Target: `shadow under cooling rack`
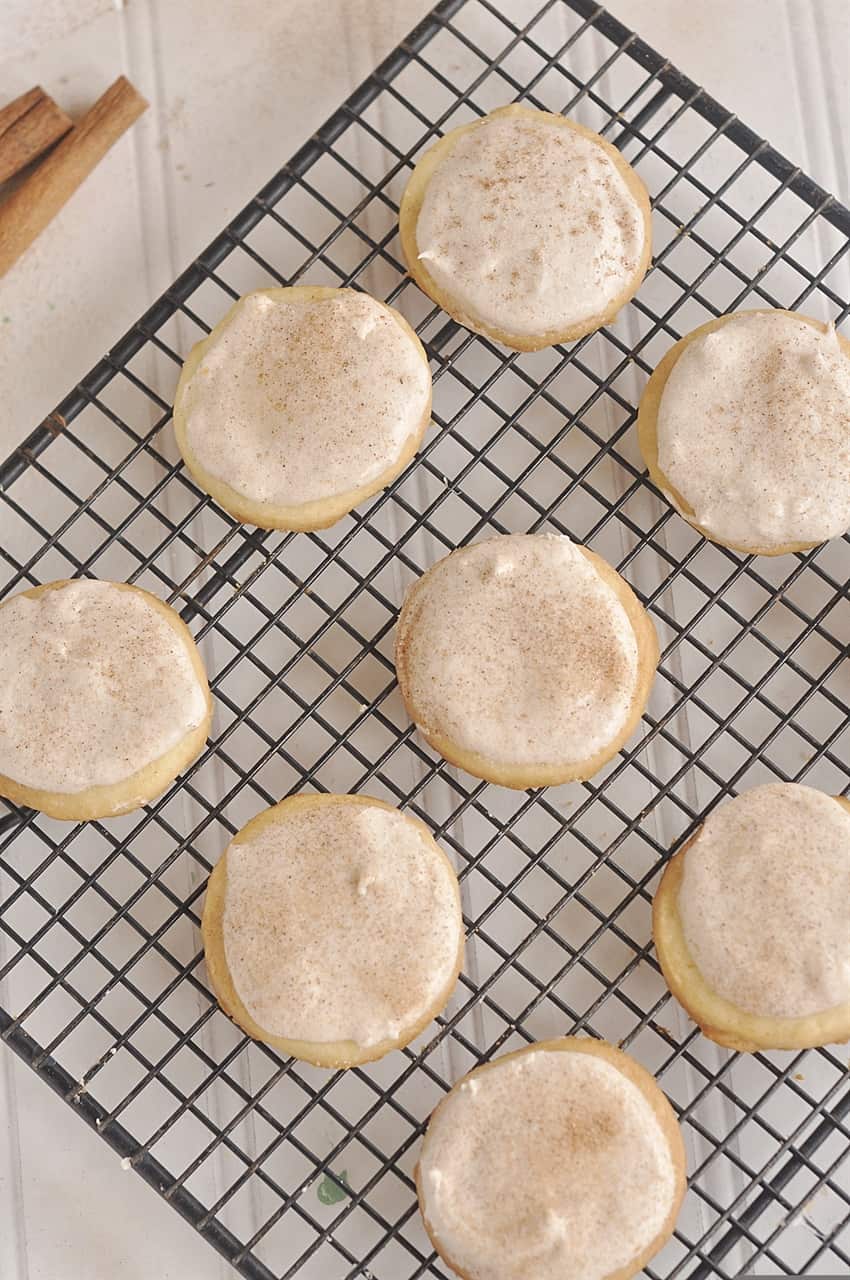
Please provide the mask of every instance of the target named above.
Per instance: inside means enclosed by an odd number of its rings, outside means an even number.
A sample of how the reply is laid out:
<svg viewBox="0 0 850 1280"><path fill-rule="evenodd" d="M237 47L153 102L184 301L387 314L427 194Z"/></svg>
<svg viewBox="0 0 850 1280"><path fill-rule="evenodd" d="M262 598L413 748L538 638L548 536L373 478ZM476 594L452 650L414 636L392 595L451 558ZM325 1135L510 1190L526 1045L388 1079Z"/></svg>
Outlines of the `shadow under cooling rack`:
<svg viewBox="0 0 850 1280"><path fill-rule="evenodd" d="M0 1035L144 1178L251 1280L444 1277L419 1221L411 1172L426 1117L451 1083L480 1060L548 1035L577 1031L621 1042L655 1074L681 1116L691 1184L675 1237L646 1271L653 1278L847 1273L850 1262L850 1100L846 1049L736 1056L705 1041L667 993L650 946L651 893L668 853L721 799L765 780L804 780L838 795L850 789L847 539L803 555L753 560L704 543L648 485L634 438L635 407L648 374L676 338L713 316L743 306L782 306L841 323L850 311L850 213L608 14L587 0L456 0L440 5L313 137L0 469L0 591L82 573L136 582L173 602L193 628L211 672L217 712L208 749L176 785L141 813L76 827L6 807L0 820ZM309 789L376 793L423 818L458 866L469 942L466 967L447 1013L409 1048L367 1068L332 1074L289 1061L246 1039L217 1009L205 982L197 929L207 875L234 832L267 803ZM485 534L547 528L570 534L617 564L654 617L663 657L646 718L619 758L590 783L517 794L477 782L439 761L412 733L393 678L392 629L405 588L446 551ZM416 462L387 490L325 533L291 536L239 527L199 492L181 466L170 425L170 404L182 359L243 291L298 280L362 287L399 307L421 335L434 369L434 425ZM610 327L569 347L517 356L463 330L430 304L404 274L397 239L397 203L417 155L446 130L517 97L593 126L623 150L653 193L655 262L639 294Z"/></svg>

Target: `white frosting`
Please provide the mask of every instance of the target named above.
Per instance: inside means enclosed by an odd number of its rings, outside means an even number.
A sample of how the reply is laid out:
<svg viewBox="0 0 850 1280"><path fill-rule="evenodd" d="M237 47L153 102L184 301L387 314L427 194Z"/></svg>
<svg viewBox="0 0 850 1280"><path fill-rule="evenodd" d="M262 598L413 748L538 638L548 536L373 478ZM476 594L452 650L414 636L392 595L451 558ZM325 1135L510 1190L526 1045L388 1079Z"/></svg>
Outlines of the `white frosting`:
<svg viewBox="0 0 850 1280"><path fill-rule="evenodd" d="M234 986L249 1013L266 1032L286 1038L321 1043L349 1041L368 1048L399 1037L423 1016L449 983L456 964L463 930L456 879L448 864L415 824L398 812L373 805L330 803L291 811L271 827L232 844L228 851L223 931L225 955Z"/></svg>
<svg viewBox="0 0 850 1280"><path fill-rule="evenodd" d="M714 992L750 1014L777 1017L801 1017L816 1014L850 1000L850 813L832 797L801 785L776 783L756 788L712 811L684 858L684 869L678 899L678 911L687 948L706 982Z"/></svg>
<svg viewBox="0 0 850 1280"><path fill-rule="evenodd" d="M769 549L791 544L817 543L842 534L850 525L850 360L841 350L834 328L823 332L783 312L743 314L688 344L675 363L662 394L657 416L658 466L693 511L695 521L714 537L743 548Z"/></svg>
<svg viewBox="0 0 850 1280"><path fill-rule="evenodd" d="M250 500L276 505L293 506L343 494L374 481L393 466L423 421L430 393L430 372L418 346L385 306L365 294L347 291L324 300L308 302L282 301L260 292L243 297L213 339L182 394L189 448L205 470Z"/></svg>
<svg viewBox="0 0 850 1280"><path fill-rule="evenodd" d="M491 117L459 137L429 179L416 226L418 256L435 282L468 312L470 319L518 337L561 330L602 313L629 285L639 266L646 235L642 211L610 156L597 142L548 118L545 112Z"/></svg>
<svg viewBox="0 0 850 1280"><path fill-rule="evenodd" d="M673 1205L678 1186L668 1140L642 1091L607 1060L587 1053L539 1049L506 1058L474 1073L437 1109L428 1127L418 1171L423 1214L447 1258L473 1280L598 1280L627 1265L660 1234Z"/></svg>
<svg viewBox="0 0 850 1280"><path fill-rule="evenodd" d="M492 761L513 764L568 764L588 760L611 743L622 729L633 705L638 675L638 646L633 628L620 599L573 542L557 535L503 535L457 551L432 567L406 600L400 619L398 645L404 651L405 697L415 709L425 734L437 732L465 751L476 752Z"/></svg>
<svg viewBox="0 0 850 1280"><path fill-rule="evenodd" d="M176 746L207 715L207 702L184 639L143 595L108 582L81 580L32 598L19 594L0 607L0 773L25 786L60 794L120 783Z"/></svg>

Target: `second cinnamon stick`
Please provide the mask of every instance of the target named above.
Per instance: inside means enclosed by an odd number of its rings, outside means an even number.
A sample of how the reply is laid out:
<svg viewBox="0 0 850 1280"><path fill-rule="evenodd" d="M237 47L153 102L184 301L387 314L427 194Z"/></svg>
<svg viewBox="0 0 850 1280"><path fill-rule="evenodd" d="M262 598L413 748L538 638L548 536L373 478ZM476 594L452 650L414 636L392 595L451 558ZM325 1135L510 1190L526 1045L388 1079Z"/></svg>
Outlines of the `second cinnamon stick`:
<svg viewBox="0 0 850 1280"><path fill-rule="evenodd" d="M0 182L4 182L34 160L67 133L72 127L73 121L40 86L37 86L0 109Z"/></svg>

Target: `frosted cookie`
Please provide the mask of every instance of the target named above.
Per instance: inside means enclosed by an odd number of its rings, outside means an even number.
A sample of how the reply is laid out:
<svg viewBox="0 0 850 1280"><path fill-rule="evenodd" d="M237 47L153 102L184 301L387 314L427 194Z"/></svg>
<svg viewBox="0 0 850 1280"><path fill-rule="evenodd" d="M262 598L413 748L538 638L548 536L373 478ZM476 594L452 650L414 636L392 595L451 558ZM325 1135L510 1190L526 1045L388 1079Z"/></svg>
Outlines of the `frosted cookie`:
<svg viewBox="0 0 850 1280"><path fill-rule="evenodd" d="M535 1044L470 1072L442 1101L430 1119L416 1172L420 1208L430 1240L447 1265L467 1280L624 1280L641 1270L671 1235L685 1189L685 1159L682 1138L671 1106L651 1076L629 1056L605 1042L565 1037Z"/></svg>
<svg viewBox="0 0 850 1280"><path fill-rule="evenodd" d="M850 803L801 785L777 783L758 787L717 808L668 864L655 897L652 923L659 961L671 991L710 1039L743 1052L766 1048L802 1049L850 1039Z"/></svg>
<svg viewBox="0 0 850 1280"><path fill-rule="evenodd" d="M598 555L558 535L503 535L457 550L433 566L408 593L398 621L395 658L402 697L421 734L444 758L477 777L515 788L537 787L592 777L623 745L637 725L646 704L658 659L658 645L652 622L623 578Z"/></svg>
<svg viewBox="0 0 850 1280"><path fill-rule="evenodd" d="M184 366L174 401L174 426L179 449L196 482L236 519L264 528L306 530L326 528L388 484L405 468L418 448L430 420L431 378L427 357L415 333L397 311L356 290L301 286L256 291L241 298L207 337L193 348Z"/></svg>
<svg viewBox="0 0 850 1280"><path fill-rule="evenodd" d="M213 709L203 664L189 630L175 611L152 594L130 585L85 579L56 582L24 591L0 604L0 796L60 819L85 820L127 813L158 796L202 750Z"/></svg>
<svg viewBox="0 0 850 1280"><path fill-rule="evenodd" d="M564 117L513 104L451 131L423 155L410 177L400 207L400 238L409 271L420 288L461 324L523 352L577 339L609 323L637 290L647 270L651 252L650 202L641 180L617 150L599 135Z"/></svg>
<svg viewBox="0 0 850 1280"><path fill-rule="evenodd" d="M372 1061L410 1042L446 1006L462 965L464 937L458 882L449 861L422 824L381 801L366 796L305 795L290 798L258 815L237 835L209 878L202 928L208 976L221 1007L252 1037L314 1065L339 1068Z"/></svg>
<svg viewBox="0 0 850 1280"><path fill-rule="evenodd" d="M730 314L703 325L675 344L654 371L642 397L638 419L639 444L653 481L685 519L712 541L744 553L776 555L805 550L844 533L850 526L850 344L832 328L786 310L763 310Z"/></svg>

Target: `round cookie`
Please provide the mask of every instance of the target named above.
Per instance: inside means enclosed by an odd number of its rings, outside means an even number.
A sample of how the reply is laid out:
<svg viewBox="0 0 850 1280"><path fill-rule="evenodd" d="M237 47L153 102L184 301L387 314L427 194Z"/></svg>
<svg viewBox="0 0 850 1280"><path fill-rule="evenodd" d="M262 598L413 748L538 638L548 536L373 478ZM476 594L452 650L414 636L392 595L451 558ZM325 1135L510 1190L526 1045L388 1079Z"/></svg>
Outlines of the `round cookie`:
<svg viewBox="0 0 850 1280"><path fill-rule="evenodd" d="M638 290L651 257L651 209L644 184L618 151L599 135L563 116L513 104L451 131L422 155L409 180L400 205L400 240L410 274L422 290L462 325L519 351L529 351L579 338L610 322Z"/></svg>
<svg viewBox="0 0 850 1280"><path fill-rule="evenodd" d="M267 529L314 530L329 527L364 500L388 485L413 458L431 419L431 377L427 357L415 333L398 311L357 290L301 286L255 291L239 299L206 339L195 345L184 365L175 396L173 415L178 447L194 480L237 520Z"/></svg>
<svg viewBox="0 0 850 1280"><path fill-rule="evenodd" d="M801 785L777 783L758 787L718 807L670 861L661 880L653 905L653 934L662 971L672 992L709 1038L722 1045L745 1052L761 1049L802 1049L850 1039L850 803Z"/></svg>
<svg viewBox="0 0 850 1280"><path fill-rule="evenodd" d="M189 629L174 610L149 592L123 583L83 579L58 581L24 591L0 603L0 795L55 818L82 821L130 812L158 796L202 750L209 728L213 707L203 664Z"/></svg>
<svg viewBox="0 0 850 1280"><path fill-rule="evenodd" d="M457 879L449 861L423 824L380 800L358 795L304 795L291 797L258 815L239 832L213 871L208 887L202 925L208 977L221 1007L249 1035L299 1059L324 1067L344 1068L372 1061L410 1042L444 1008L455 985L463 960L464 933Z"/></svg>
<svg viewBox="0 0 850 1280"><path fill-rule="evenodd" d="M589 1039L564 1038L537 1043L474 1070L454 1087L430 1118L415 1176L421 1212L428 1235L445 1263L467 1280L629 1280L659 1251L671 1234L685 1190L685 1156L680 1130L668 1100L642 1066L610 1044Z"/></svg>
<svg viewBox="0 0 850 1280"><path fill-rule="evenodd" d="M617 753L636 727L646 704L659 656L656 634L649 617L625 581L603 558L559 535L502 535L455 551L428 570L407 595L398 621L395 656L399 685L409 713L424 738L444 758L477 777L518 789L589 778Z"/></svg>
<svg viewBox="0 0 850 1280"><path fill-rule="evenodd" d="M653 373L641 398L638 417L639 445L652 480L684 518L709 539L743 554L777 555L808 550L850 528L850 342L815 320L784 310L755 310L724 315L699 327L671 347Z"/></svg>

